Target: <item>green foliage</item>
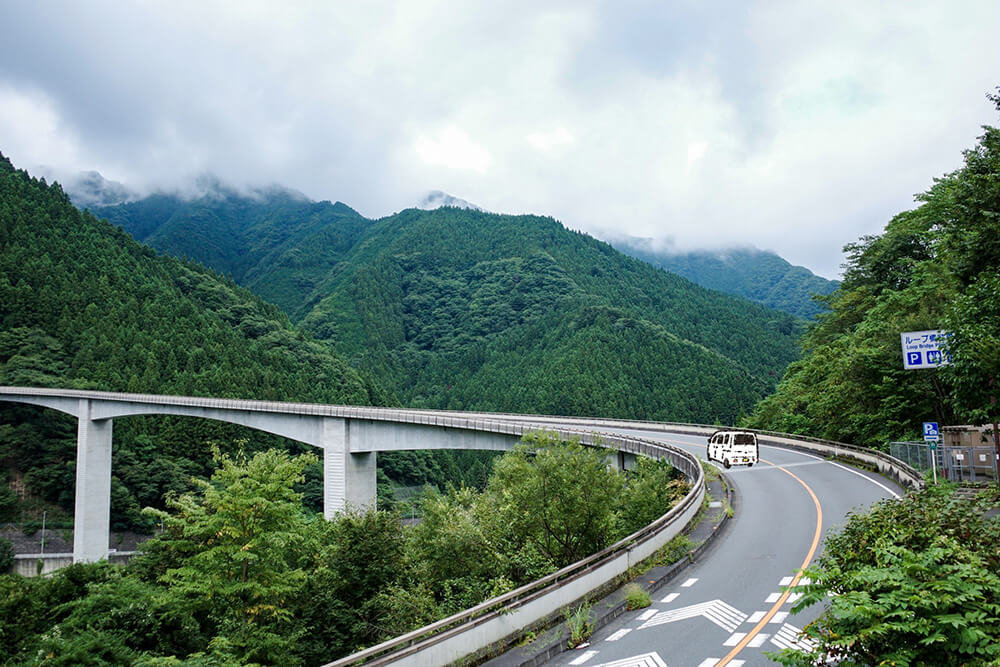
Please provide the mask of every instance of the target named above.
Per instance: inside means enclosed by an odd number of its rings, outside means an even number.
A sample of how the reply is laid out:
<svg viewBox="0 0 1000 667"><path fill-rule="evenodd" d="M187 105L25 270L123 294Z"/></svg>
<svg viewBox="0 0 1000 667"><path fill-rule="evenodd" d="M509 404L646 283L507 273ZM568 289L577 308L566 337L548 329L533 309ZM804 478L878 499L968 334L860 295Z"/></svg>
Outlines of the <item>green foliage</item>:
<svg viewBox="0 0 1000 667"><path fill-rule="evenodd" d="M626 609L630 611L647 607L651 605L651 599L649 593L636 583L628 583L624 590L625 595Z"/></svg>
<svg viewBox="0 0 1000 667"><path fill-rule="evenodd" d="M514 543L532 542L558 567L566 566L612 543L618 529L615 509L623 487L622 477L608 466L605 453L600 449L584 447L577 442L561 444L552 433L536 432L525 436L517 448L497 461L485 493L493 512L494 530L507 536Z"/></svg>
<svg viewBox="0 0 1000 667"><path fill-rule="evenodd" d="M979 665L1000 658L1000 577L997 573L1000 566L1000 523L982 518L988 502L959 499L949 486L913 493L902 499L881 501L865 514L852 514L842 531L827 538L824 551L817 564L804 573L812 582L797 589L805 594L794 609L825 602L830 606L819 618L805 628L805 633L818 644L813 651L784 651L778 659L785 664L821 664L829 657L843 664Z"/></svg>
<svg viewBox="0 0 1000 667"><path fill-rule="evenodd" d="M15 552L14 551L13 545L9 539L5 538L0 538L0 575L9 572L13 565Z"/></svg>
<svg viewBox="0 0 1000 667"><path fill-rule="evenodd" d="M0 384L351 404L386 403L387 397L332 352L328 344L317 342L292 327L285 315L250 292L195 264L158 255L117 228L73 207L57 185L49 186L15 169L0 155ZM209 443L246 440L249 429L188 418L135 417L115 421L113 450L112 522L115 527L151 527L138 511L143 506L163 507L164 494L188 492L191 475L206 476L212 467ZM30 498L72 512L75 452L75 423L72 418L31 407L6 404L0 407L0 456L23 478ZM254 446L296 448L276 437L254 438ZM27 508L10 506L12 498L0 496L0 513L15 514Z"/></svg>
<svg viewBox="0 0 1000 667"><path fill-rule="evenodd" d="M290 200L281 192L243 198L232 192L220 192L192 202L175 201L167 214L163 202L154 198L99 211L164 252L200 260L275 302L316 337L329 341L411 407L607 415L617 417L731 422L773 388L776 376L797 354L793 341L800 328L796 318L701 289L680 278L624 256L591 237L569 231L552 219L532 216L505 216L448 208L432 211L408 210L381 220L367 221L343 205Z"/></svg>
<svg viewBox="0 0 1000 667"><path fill-rule="evenodd" d="M570 634L569 647L575 647L590 637L594 629L594 623L591 617L592 607L587 604L582 604L573 610L567 609L565 613L566 625Z"/></svg>
<svg viewBox="0 0 1000 667"><path fill-rule="evenodd" d="M655 460L640 456L636 460L636 468L627 477L619 504L620 532L629 534L651 523L664 514L664 508L671 507L684 497L690 488L681 472L664 461Z"/></svg>
<svg viewBox="0 0 1000 667"><path fill-rule="evenodd" d="M167 569L160 579L170 587L171 594L193 607L202 607L223 631L224 643L214 640L209 644L221 654L246 662L275 662L290 651L297 638L286 601L303 589L307 576L302 564L306 556L305 530L306 516L301 507L301 496L293 490L294 485L303 480L303 469L316 458L310 454L293 458L272 449L248 460L231 458L216 451L215 457L220 467L209 482L198 480L199 493L168 498L167 505L174 513L151 510L165 525L166 537L162 538L187 556L178 567Z"/></svg>
<svg viewBox="0 0 1000 667"><path fill-rule="evenodd" d="M803 267L792 265L774 253L750 248L733 248L720 251L694 251L682 253L656 250L638 239L630 239L614 244L623 252L686 278L701 286L746 298L766 306L804 318L813 318L826 310L825 305L813 297L827 295L835 291L839 283L819 277Z"/></svg>
<svg viewBox="0 0 1000 667"><path fill-rule="evenodd" d="M790 365L776 393L761 401L745 424L753 427L800 433L882 448L889 440L920 439L920 421L933 419L944 424L979 423L1000 417L998 377L1000 370L1000 285L995 272L1000 263L1000 212L997 207L1000 196L1000 129L986 127L975 148L965 152L965 166L937 180L919 199L922 206L893 217L881 235L865 237L845 247L848 256L842 287L828 299L832 311L820 317L803 338L804 358ZM953 364L935 371L907 371L902 368L899 333L938 328L951 331L950 348Z"/></svg>

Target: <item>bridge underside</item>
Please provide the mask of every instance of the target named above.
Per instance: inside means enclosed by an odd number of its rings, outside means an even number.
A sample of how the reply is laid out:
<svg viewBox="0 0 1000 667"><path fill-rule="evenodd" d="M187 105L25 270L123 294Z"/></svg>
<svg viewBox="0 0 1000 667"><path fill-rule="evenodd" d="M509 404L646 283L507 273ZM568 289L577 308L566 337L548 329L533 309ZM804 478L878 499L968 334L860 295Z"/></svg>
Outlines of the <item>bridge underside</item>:
<svg viewBox="0 0 1000 667"><path fill-rule="evenodd" d="M113 422L115 418L142 415L166 415L195 417L237 424L302 442L323 449L324 491L324 515L328 518L348 507L361 508L374 505L376 497L376 452L428 449L510 450L520 440L521 429L511 429L509 433L428 424L286 412L257 411L250 409L164 404L123 400L31 395L2 394L0 400L43 406L75 416L78 420L77 462L75 504L74 561L96 561L107 557L109 545L111 463Z"/></svg>

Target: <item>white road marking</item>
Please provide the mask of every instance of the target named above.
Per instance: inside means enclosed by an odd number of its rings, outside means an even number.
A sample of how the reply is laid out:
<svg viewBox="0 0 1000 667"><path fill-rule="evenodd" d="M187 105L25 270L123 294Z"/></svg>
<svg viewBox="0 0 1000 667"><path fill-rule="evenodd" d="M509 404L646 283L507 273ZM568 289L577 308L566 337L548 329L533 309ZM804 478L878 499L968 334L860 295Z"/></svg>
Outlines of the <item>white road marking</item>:
<svg viewBox="0 0 1000 667"><path fill-rule="evenodd" d="M771 642L780 648L792 648L810 650L815 647L814 642L805 637L799 638L800 629L789 624L784 624L771 639Z"/></svg>
<svg viewBox="0 0 1000 667"><path fill-rule="evenodd" d="M787 599L785 603L793 603L798 601L804 595L801 593L791 593Z"/></svg>
<svg viewBox="0 0 1000 667"><path fill-rule="evenodd" d="M717 599L710 601L658 613L644 622L639 629L643 629L695 617L702 616L711 622L731 633L735 631L737 627L745 621L747 615L721 600Z"/></svg>
<svg viewBox="0 0 1000 667"><path fill-rule="evenodd" d="M570 662L569 664L574 665L581 665L585 663L595 656L599 652L595 650L588 650Z"/></svg>
<svg viewBox="0 0 1000 667"><path fill-rule="evenodd" d="M748 623L756 623L762 619L766 615L766 611L756 611L749 616L746 621Z"/></svg>
<svg viewBox="0 0 1000 667"><path fill-rule="evenodd" d="M671 593L661 600L662 603L670 603L678 597L679 597L679 593L674 592L676 593Z"/></svg>
<svg viewBox="0 0 1000 667"><path fill-rule="evenodd" d="M764 633L760 633L753 638L747 645L749 647L758 648L762 646L770 635Z"/></svg>
<svg viewBox="0 0 1000 667"><path fill-rule="evenodd" d="M667 667L667 665L656 652L652 652L618 660L597 665L594 667Z"/></svg>
<svg viewBox="0 0 1000 667"><path fill-rule="evenodd" d="M655 609L656 608L651 608L639 615L638 620L642 621L646 621L651 618L657 614L659 610Z"/></svg>
<svg viewBox="0 0 1000 667"><path fill-rule="evenodd" d="M859 476L880 487L892 496L898 499L901 496L881 483L874 479L865 475L858 471L832 461L828 461L818 456L801 452L796 452L802 455L821 461L829 463L846 471ZM795 464L787 464L791 466Z"/></svg>
<svg viewBox="0 0 1000 667"><path fill-rule="evenodd" d="M605 641L616 641L620 639L626 635L631 632L631 628L624 628L617 631L608 637Z"/></svg>
<svg viewBox="0 0 1000 667"><path fill-rule="evenodd" d="M718 663L719 659L717 658L707 658L700 663L699 663L698 667L714 667Z"/></svg>
<svg viewBox="0 0 1000 667"><path fill-rule="evenodd" d="M783 623L788 616L789 616L789 612L780 611L776 613L768 623L774 623L776 624Z"/></svg>
<svg viewBox="0 0 1000 667"><path fill-rule="evenodd" d="M791 582L793 580L793 576L785 576L780 580L779 585L780 586L788 586Z"/></svg>
<svg viewBox="0 0 1000 667"><path fill-rule="evenodd" d="M734 633L722 644L725 646L734 646L740 642L746 635L748 633Z"/></svg>
<svg viewBox="0 0 1000 667"><path fill-rule="evenodd" d="M775 592L777 593L772 593L766 598L765 603L770 604L775 602L783 595L779 592Z"/></svg>
<svg viewBox="0 0 1000 667"><path fill-rule="evenodd" d="M690 587L694 585L698 580L698 578L690 578L682 584L681 583L681 587Z"/></svg>

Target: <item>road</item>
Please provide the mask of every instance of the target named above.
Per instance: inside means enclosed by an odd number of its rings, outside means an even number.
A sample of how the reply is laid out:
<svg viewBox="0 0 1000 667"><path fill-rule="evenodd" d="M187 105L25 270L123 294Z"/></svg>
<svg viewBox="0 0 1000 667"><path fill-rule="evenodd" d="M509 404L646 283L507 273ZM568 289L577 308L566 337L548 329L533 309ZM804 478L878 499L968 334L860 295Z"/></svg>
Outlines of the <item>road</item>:
<svg viewBox="0 0 1000 667"><path fill-rule="evenodd" d="M761 445L761 462L752 468L734 468L726 471L735 489L736 519L722 538L702 559L654 594L650 608L628 613L595 633L588 647L565 652L547 664L628 667L689 667L774 665L763 653L794 644L798 630L822 611L816 606L792 617L789 613L793 600L782 594L782 586L792 582L798 570L822 551L822 536L845 521L848 512L901 492L900 487L880 476L795 451ZM677 445L705 458L705 438L652 432L627 431Z"/></svg>

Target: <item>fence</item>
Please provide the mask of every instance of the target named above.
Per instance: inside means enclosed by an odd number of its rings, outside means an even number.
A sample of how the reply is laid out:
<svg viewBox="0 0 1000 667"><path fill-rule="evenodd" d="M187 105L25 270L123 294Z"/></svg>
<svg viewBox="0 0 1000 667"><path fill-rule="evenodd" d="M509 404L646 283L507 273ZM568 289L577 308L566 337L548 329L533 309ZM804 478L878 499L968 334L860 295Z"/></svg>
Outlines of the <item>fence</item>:
<svg viewBox="0 0 1000 667"><path fill-rule="evenodd" d="M927 442L891 442L890 447L890 454L894 457L906 462L912 467L922 471L929 471L935 461L939 476L954 482L966 482L979 483L998 480L998 464L996 452L992 446L967 446L939 445L936 450L931 450Z"/></svg>

